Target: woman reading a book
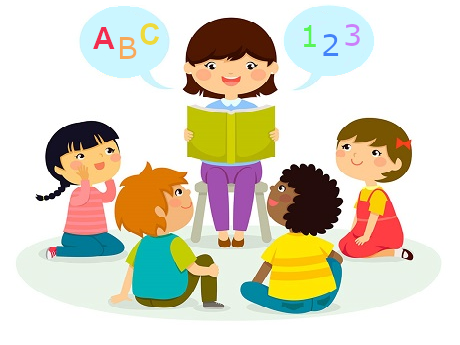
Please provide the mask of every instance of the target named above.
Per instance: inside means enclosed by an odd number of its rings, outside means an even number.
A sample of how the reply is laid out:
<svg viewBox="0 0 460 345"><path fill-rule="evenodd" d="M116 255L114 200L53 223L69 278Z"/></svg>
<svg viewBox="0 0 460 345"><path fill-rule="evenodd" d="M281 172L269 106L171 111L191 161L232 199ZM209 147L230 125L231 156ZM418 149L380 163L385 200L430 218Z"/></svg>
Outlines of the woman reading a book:
<svg viewBox="0 0 460 345"><path fill-rule="evenodd" d="M255 23L237 18L223 18L204 24L191 38L187 48L185 69L187 80L184 92L219 99L206 107L214 109L225 109L231 111L245 109L256 108L256 105L243 99L257 96L271 94L277 90L274 81L274 75L278 70L276 59L276 51L272 40L265 30ZM244 234L248 226L254 195L255 184L261 181L262 169L260 161L239 162L231 164L211 161L203 161L201 171L202 180L207 183L210 206L215 227L218 232L218 246L223 247L244 247ZM233 219L234 238L230 243L229 234L229 212L228 183L235 183ZM277 141L279 136L277 128L267 134L273 141ZM186 129L183 136L186 141L193 140L193 132Z"/></svg>

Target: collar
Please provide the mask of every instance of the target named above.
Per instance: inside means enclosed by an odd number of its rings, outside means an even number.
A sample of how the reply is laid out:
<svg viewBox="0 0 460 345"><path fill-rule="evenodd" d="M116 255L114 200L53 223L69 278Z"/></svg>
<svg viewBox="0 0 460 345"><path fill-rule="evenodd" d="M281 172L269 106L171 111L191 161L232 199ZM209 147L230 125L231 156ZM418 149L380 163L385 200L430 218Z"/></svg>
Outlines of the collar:
<svg viewBox="0 0 460 345"><path fill-rule="evenodd" d="M228 100L224 98L220 100L222 101L222 102L226 107L233 106L235 107L239 105L242 100L239 98L237 98L233 100Z"/></svg>
<svg viewBox="0 0 460 345"><path fill-rule="evenodd" d="M374 186L365 186L364 188L368 190L373 190L381 187L379 186L381 185L378 185Z"/></svg>

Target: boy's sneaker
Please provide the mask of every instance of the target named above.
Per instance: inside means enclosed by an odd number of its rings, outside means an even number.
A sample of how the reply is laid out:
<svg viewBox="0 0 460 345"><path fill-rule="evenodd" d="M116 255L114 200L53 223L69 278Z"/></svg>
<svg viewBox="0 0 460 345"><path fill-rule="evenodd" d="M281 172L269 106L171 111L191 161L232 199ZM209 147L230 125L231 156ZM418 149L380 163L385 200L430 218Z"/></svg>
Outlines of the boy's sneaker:
<svg viewBox="0 0 460 345"><path fill-rule="evenodd" d="M47 250L46 254L46 258L49 259L53 259L56 255L56 249L58 248L54 247L49 247Z"/></svg>
<svg viewBox="0 0 460 345"><path fill-rule="evenodd" d="M224 305L218 302L214 301L212 302L203 302L203 307L206 308L212 308L219 309L224 308Z"/></svg>

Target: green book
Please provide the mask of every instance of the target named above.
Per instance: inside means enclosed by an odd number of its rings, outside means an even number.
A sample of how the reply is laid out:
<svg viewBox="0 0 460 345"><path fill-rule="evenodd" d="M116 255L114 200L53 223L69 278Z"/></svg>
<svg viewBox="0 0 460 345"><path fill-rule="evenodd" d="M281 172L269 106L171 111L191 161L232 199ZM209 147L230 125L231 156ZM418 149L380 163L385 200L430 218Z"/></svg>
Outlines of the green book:
<svg viewBox="0 0 460 345"><path fill-rule="evenodd" d="M196 106L187 106L187 129L193 132L193 138L187 143L187 156L207 161L234 164L255 161L275 156L275 143L270 137L269 133L275 130L275 106L267 106L229 111L224 109L213 109Z"/></svg>

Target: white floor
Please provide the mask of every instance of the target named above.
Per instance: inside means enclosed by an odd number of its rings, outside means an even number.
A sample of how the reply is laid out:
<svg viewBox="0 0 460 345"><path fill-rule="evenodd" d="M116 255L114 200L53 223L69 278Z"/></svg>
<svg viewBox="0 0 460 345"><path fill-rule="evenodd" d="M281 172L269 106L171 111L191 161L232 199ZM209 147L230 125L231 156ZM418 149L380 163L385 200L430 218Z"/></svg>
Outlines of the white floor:
<svg viewBox="0 0 460 345"><path fill-rule="evenodd" d="M179 307L162 309L142 307L135 300L114 305L109 302L110 296L119 292L127 267L125 260L127 254L140 238L125 231L110 231L126 245L124 253L111 257L85 258L55 258L49 261L45 257L45 248L60 244L60 237L46 240L23 250L17 258L17 269L20 275L29 286L53 298L69 304L108 312L158 318L205 320L252 320L312 317L351 312L381 306L399 301L424 289L434 280L440 271L441 259L433 249L422 244L406 239L404 246L412 251L415 257L413 262L394 258L366 259L345 259L343 266L343 277L341 289L332 305L324 311L298 315L284 314L254 305L244 299L239 292L240 285L244 282L252 279L262 262L260 256L268 244L262 242L258 227L252 227L248 229L245 248L218 248L217 243L217 236L211 225L203 228L202 240L197 244L190 242L190 226L176 233L188 241L196 255L206 253L211 255L220 268L220 274L218 278L218 301L224 303L226 307L221 310L206 310L202 308L198 286L189 300ZM335 244L344 235L346 231L333 229L322 237ZM274 239L287 231L280 227L274 227L272 233Z"/></svg>

